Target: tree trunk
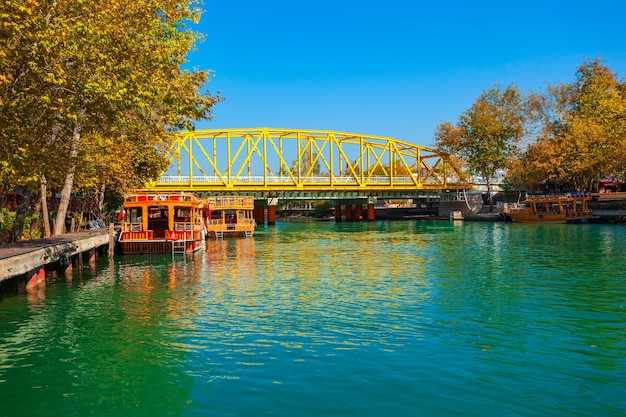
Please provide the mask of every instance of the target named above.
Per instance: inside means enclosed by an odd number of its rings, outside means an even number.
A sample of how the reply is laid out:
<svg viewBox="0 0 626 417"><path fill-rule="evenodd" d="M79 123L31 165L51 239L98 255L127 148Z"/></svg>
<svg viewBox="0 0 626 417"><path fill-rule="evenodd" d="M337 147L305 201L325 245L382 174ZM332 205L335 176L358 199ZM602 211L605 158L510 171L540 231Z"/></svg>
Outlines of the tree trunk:
<svg viewBox="0 0 626 417"><path fill-rule="evenodd" d="M32 195L32 191L26 187L20 186L16 188L16 193L22 196L21 201L18 206L16 216L14 221L13 228L11 235L11 241L15 242L19 241L22 237L25 219L28 214L31 199Z"/></svg>
<svg viewBox="0 0 626 417"><path fill-rule="evenodd" d="M4 190L2 187L0 190L0 208L1 210L4 206ZM4 231L2 227L0 227L0 245L2 245L4 242ZM4 219L0 219L0 226L2 225L2 220ZM0 215L4 215L5 214L0 211Z"/></svg>
<svg viewBox="0 0 626 417"><path fill-rule="evenodd" d="M43 174L40 179L41 209L42 215L42 219L44 231L44 238L50 237L51 234L47 201L47 183L46 179Z"/></svg>
<svg viewBox="0 0 626 417"><path fill-rule="evenodd" d="M490 208L490 212L493 212L494 210L494 203L492 194L491 190L491 186L490 177L487 176L486 179L487 190L489 201Z"/></svg>
<svg viewBox="0 0 626 417"><path fill-rule="evenodd" d="M102 211L104 203L105 194L106 188L106 184L102 183L99 190L98 189L97 198L97 204L98 210L102 215Z"/></svg>
<svg viewBox="0 0 626 417"><path fill-rule="evenodd" d="M54 235L59 235L65 233L65 222L67 214L67 210L69 205L76 167L76 161L80 145L81 133L82 126L79 117L74 126L67 171L64 185L62 190L54 228Z"/></svg>

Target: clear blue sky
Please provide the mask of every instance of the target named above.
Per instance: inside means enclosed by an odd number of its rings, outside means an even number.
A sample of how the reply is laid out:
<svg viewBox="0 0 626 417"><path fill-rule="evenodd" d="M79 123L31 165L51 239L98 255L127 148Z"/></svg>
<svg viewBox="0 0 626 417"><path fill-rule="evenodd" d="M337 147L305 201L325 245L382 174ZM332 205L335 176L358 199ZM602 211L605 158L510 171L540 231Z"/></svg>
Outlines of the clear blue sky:
<svg viewBox="0 0 626 417"><path fill-rule="evenodd" d="M333 130L397 138L421 145L432 145L435 127L442 121L456 122L483 90L498 84L504 88L512 83L525 92L544 88L547 83L571 82L579 65L586 59L599 57L623 80L626 73L626 0L599 1L559 0L490 1L328 0L304 1L205 0L203 17L196 30L205 34L206 39L189 58L191 66L216 71L208 90L212 92L219 90L226 100L215 107L213 120L199 123L198 128L266 127Z"/></svg>

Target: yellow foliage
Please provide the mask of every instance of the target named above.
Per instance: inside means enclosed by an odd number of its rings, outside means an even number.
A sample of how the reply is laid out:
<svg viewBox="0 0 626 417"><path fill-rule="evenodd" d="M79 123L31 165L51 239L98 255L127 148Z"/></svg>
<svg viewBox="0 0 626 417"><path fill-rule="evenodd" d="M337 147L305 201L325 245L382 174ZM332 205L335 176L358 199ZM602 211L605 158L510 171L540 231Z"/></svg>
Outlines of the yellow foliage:
<svg viewBox="0 0 626 417"><path fill-rule="evenodd" d="M523 157L527 167L531 167L536 172L531 177L540 179L551 178L561 183L580 188L592 188L593 182L606 175L623 176L626 171L623 146L626 129L626 121L623 116L626 108L626 86L620 83L608 67L601 64L599 60L590 60L583 63L578 69L576 80L569 84L549 85L544 93L533 93L529 98L529 106L531 117L540 125L540 133L526 151Z"/></svg>
<svg viewBox="0 0 626 417"><path fill-rule="evenodd" d="M3 111L0 117L0 140L9 154L0 156L0 162L17 173L10 181L20 181L34 175L45 175L51 186L62 187L68 178L76 178L75 188L113 181L120 188L154 177L163 168L162 143L172 140L168 132L191 121L211 117L211 108L221 98L202 92L209 79L207 71L183 71L184 58L201 36L187 29L184 24L200 19L196 0L151 0L67 1L61 2L6 0L0 3L0 30L7 35L0 44L0 86L11 84L10 92L0 96Z"/></svg>

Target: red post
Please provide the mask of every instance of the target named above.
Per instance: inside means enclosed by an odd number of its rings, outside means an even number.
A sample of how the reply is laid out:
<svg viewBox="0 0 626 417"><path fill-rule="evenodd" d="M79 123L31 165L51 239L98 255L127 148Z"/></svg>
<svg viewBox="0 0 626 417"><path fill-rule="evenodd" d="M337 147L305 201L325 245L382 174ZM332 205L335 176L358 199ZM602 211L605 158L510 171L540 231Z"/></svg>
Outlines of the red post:
<svg viewBox="0 0 626 417"><path fill-rule="evenodd" d="M335 222L340 223L342 220L342 212L341 205L336 205L335 207L334 205L335 215Z"/></svg>
<svg viewBox="0 0 626 417"><path fill-rule="evenodd" d="M265 208L262 206L257 206L254 208L254 212L255 222L259 225L264 225L265 223Z"/></svg>
<svg viewBox="0 0 626 417"><path fill-rule="evenodd" d="M367 220L370 221L374 221L375 219L375 211L374 204L371 203L367 205Z"/></svg>
<svg viewBox="0 0 626 417"><path fill-rule="evenodd" d="M346 205L346 221L348 221L349 222L354 221L353 212L353 208L351 204L347 204L349 205Z"/></svg>
<svg viewBox="0 0 626 417"><path fill-rule="evenodd" d="M356 207L356 221L360 221L359 222L363 220L363 208L361 204L357 204Z"/></svg>

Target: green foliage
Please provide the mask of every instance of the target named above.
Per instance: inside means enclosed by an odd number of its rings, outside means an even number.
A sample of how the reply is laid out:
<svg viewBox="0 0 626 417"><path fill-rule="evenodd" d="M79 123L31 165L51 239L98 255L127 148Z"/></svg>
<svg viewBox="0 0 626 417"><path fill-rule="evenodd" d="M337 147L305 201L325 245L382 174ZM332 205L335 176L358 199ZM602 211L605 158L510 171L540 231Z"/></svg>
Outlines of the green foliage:
<svg viewBox="0 0 626 417"><path fill-rule="evenodd" d="M318 218L325 218L331 215L332 215L333 206L332 205L331 201L324 200L326 201L321 201L316 203L313 213L313 217Z"/></svg>
<svg viewBox="0 0 626 417"><path fill-rule="evenodd" d="M513 191L515 190L515 186L513 182L508 178L504 178L500 185L500 187L503 191L508 192Z"/></svg>
<svg viewBox="0 0 626 417"><path fill-rule="evenodd" d="M22 235L22 239L28 240L31 239L38 239L42 238L41 228L39 227L40 223L40 213L33 213L32 215L26 216L23 229Z"/></svg>
<svg viewBox="0 0 626 417"><path fill-rule="evenodd" d="M42 237L38 225L40 220L40 216L37 212L25 217L24 224L20 238L23 239L37 239ZM2 208L0 211L0 234L2 234L2 242L9 241L15 222L15 213L10 212L7 208Z"/></svg>
<svg viewBox="0 0 626 417"><path fill-rule="evenodd" d="M14 221L15 215L10 212L8 208L0 208L0 232L4 235L11 232L13 228ZM3 241L6 239L2 239Z"/></svg>

